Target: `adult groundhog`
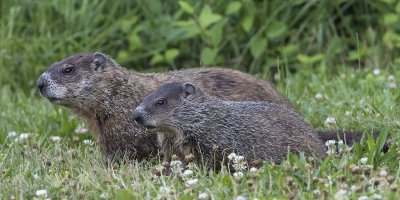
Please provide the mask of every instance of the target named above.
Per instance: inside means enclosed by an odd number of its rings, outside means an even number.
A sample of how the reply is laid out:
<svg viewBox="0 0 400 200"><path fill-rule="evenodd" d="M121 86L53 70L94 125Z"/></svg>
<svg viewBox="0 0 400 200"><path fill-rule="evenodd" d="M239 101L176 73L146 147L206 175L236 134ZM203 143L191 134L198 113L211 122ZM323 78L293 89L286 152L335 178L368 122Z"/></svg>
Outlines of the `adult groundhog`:
<svg viewBox="0 0 400 200"><path fill-rule="evenodd" d="M240 101L252 100L257 101L268 100L290 106L289 102L270 84L256 77L235 70L219 68L203 68L191 69L161 73L144 74L131 71L121 67L108 56L101 53L84 53L69 57L52 65L48 70L39 77L37 84L41 94L53 103L67 107L88 120L91 131L95 133L103 152L109 156L116 155L125 155L131 158L141 159L146 158L153 153L157 153L158 148L156 134L147 132L135 123L131 116L132 109L136 107L146 95L163 84L170 81L183 81L192 82L204 88L209 94L225 100Z"/></svg>
<svg viewBox="0 0 400 200"><path fill-rule="evenodd" d="M152 129L158 133L162 153L167 162L174 153L183 161L186 155L193 154L197 162L202 163L210 169L214 167L219 168L218 164L224 159L223 154L227 155L233 152L243 156L250 161L255 159L270 160L279 163L287 156L288 148L293 152L303 151L308 155L315 154L322 158L326 156L326 150L322 141L318 138L317 133L300 115L283 105L270 102L245 102L222 101L205 93L199 88L190 83L175 83L165 84L145 98L141 104L134 110L134 119L148 129Z"/></svg>

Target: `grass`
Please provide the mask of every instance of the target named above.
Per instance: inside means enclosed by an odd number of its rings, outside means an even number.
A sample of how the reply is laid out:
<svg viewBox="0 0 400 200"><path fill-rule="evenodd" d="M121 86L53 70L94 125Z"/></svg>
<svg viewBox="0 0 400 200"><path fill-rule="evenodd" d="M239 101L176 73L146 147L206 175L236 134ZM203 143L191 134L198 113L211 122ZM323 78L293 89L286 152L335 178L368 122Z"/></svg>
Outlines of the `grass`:
<svg viewBox="0 0 400 200"><path fill-rule="evenodd" d="M187 176L165 176L153 178L154 168L161 165L157 158L141 163L109 164L101 154L97 145L87 145L83 141L93 139L90 133L78 134L74 130L84 121L64 108L52 105L34 92L30 94L4 86L0 88L0 131L0 199L45 198L36 195L37 190L47 190L47 196L56 199L70 198L99 199L153 199L158 198L191 199L206 195L210 199L228 199L244 197L248 199L284 199L339 198L343 196L352 199L366 196L372 199L394 199L400 195L400 152L398 136L400 123L398 102L400 98L397 88L390 88L399 81L393 77L400 77L400 71L395 66L380 70L379 74L368 68L360 69L345 67L337 67L338 74L324 73L324 68L305 67L296 73L278 81L278 88L283 92L314 127L320 129L366 130L365 140L353 147L352 151L333 155L322 161L292 154L281 165L265 164L255 172L244 171L242 178L223 171L217 174L209 174L202 170L194 169L194 174ZM380 152L382 141L387 133L390 137L392 148L385 154ZM376 142L368 137L371 130L379 130L383 133ZM336 123L327 125L324 120L329 117L335 118ZM28 138L15 141L22 133L28 133ZM60 142L54 142L53 136L61 136ZM6 136L13 131L17 132L17 137ZM197 179L197 183L190 185L187 181ZM362 164L362 158L367 158L366 163Z"/></svg>

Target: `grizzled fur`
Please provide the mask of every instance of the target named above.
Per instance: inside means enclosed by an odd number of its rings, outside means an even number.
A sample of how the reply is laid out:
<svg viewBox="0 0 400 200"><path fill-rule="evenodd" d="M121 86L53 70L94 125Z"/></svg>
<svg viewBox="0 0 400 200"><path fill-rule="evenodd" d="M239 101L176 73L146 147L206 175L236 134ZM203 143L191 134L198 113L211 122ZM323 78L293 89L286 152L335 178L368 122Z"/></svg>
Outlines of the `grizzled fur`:
<svg viewBox="0 0 400 200"><path fill-rule="evenodd" d="M122 68L108 56L101 53L85 53L72 56L55 63L44 73L39 77L37 84L41 94L53 103L67 107L88 120L91 131L95 133L102 150L106 155L111 156L117 153L126 155L130 158L143 159L159 151L156 134L149 132L137 125L131 117L132 109L136 107L146 95L168 81L188 81L204 87L209 94L225 100L240 101L250 100L257 101L269 100L290 106L287 100L270 84L256 77L235 70L220 68L202 68L182 70L165 73L139 73Z"/></svg>
<svg viewBox="0 0 400 200"><path fill-rule="evenodd" d="M271 102L243 102L223 101L204 93L200 89L189 83L175 83L166 84L145 98L141 104L134 111L135 120L158 133L162 151L167 161L173 153L183 160L184 156L192 153L196 158L197 162L203 162L209 168L215 167L219 168L219 162L223 161L224 156L232 152L242 155L248 160L258 159L269 160L279 163L287 156L288 150L296 153L302 151L309 155L315 154L321 158L325 158L326 150L322 141L318 138L317 133L300 115L285 106Z"/></svg>

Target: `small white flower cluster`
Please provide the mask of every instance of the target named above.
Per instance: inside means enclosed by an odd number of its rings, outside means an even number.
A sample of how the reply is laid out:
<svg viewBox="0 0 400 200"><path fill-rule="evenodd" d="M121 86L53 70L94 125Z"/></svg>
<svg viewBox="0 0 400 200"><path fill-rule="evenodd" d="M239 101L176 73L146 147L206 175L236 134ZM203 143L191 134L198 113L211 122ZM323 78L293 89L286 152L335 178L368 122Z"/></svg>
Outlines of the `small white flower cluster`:
<svg viewBox="0 0 400 200"><path fill-rule="evenodd" d="M84 127L84 125L83 124L79 124L75 130L75 133L78 134L84 134L88 132L88 129Z"/></svg>
<svg viewBox="0 0 400 200"><path fill-rule="evenodd" d="M209 199L209 197L207 193L203 192L204 193L200 193L198 196L198 199L201 200L205 200Z"/></svg>
<svg viewBox="0 0 400 200"><path fill-rule="evenodd" d="M57 143L61 141L61 137L59 136L51 136L51 138L50 138L52 142Z"/></svg>
<svg viewBox="0 0 400 200"><path fill-rule="evenodd" d="M315 99L319 100L323 99L323 95L320 93L316 93L315 95Z"/></svg>
<svg viewBox="0 0 400 200"><path fill-rule="evenodd" d="M39 190L37 190L35 194L36 194L37 198L38 197L44 198L42 197L46 198L48 194L47 190L43 189Z"/></svg>
<svg viewBox="0 0 400 200"><path fill-rule="evenodd" d="M15 131L10 131L9 133L8 131L7 138L14 138L15 136L14 142L18 142L21 141L26 140L30 137L29 133L21 133L18 137L18 133Z"/></svg>
<svg viewBox="0 0 400 200"><path fill-rule="evenodd" d="M367 163L368 159L367 157L364 157L360 159L360 163L363 165L365 165Z"/></svg>
<svg viewBox="0 0 400 200"><path fill-rule="evenodd" d="M324 123L325 123L326 126L332 126L336 124L336 119L333 117L327 117Z"/></svg>
<svg viewBox="0 0 400 200"><path fill-rule="evenodd" d="M380 69L377 68L373 70L373 74L375 75L379 75L381 73Z"/></svg>
<svg viewBox="0 0 400 200"><path fill-rule="evenodd" d="M230 153L232 154L228 155L228 159L234 164L232 165L235 170L235 171L240 172L244 170L245 169L247 169L247 163L244 158L243 156L237 155L234 153Z"/></svg>
<svg viewBox="0 0 400 200"><path fill-rule="evenodd" d="M338 152L341 153L344 151L345 146L342 140L340 140L337 142L335 140L327 140L329 141L325 142L325 146L327 146L328 150L326 153L329 155L335 155L337 153L337 149L339 150ZM336 143L337 143L337 147L336 148Z"/></svg>
<svg viewBox="0 0 400 200"><path fill-rule="evenodd" d="M191 178L194 173L192 170L188 169L186 169L182 174L182 176L183 180L187 181L185 182L185 186L189 188L189 187L193 187L194 186L198 183L198 179L194 178L196 179L191 179Z"/></svg>
<svg viewBox="0 0 400 200"><path fill-rule="evenodd" d="M94 145L94 142L92 140L88 139L84 140L83 139L83 143L86 145L90 146Z"/></svg>
<svg viewBox="0 0 400 200"><path fill-rule="evenodd" d="M172 160L170 163L170 168L172 173L176 175L181 174L183 169L182 166L182 162L178 160Z"/></svg>
<svg viewBox="0 0 400 200"><path fill-rule="evenodd" d="M157 199L169 199L171 195L171 188L166 186L161 186L158 193Z"/></svg>

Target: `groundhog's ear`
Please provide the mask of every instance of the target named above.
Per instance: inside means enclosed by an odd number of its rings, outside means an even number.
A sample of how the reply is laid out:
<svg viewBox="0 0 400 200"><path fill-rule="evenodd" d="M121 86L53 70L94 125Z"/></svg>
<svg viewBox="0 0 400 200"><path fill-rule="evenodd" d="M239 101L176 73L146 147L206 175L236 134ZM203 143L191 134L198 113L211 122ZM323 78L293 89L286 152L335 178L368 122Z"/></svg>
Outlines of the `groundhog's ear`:
<svg viewBox="0 0 400 200"><path fill-rule="evenodd" d="M107 59L105 55L101 53L97 52L93 54L93 61L91 65L94 70L97 71L99 69L104 69L107 61Z"/></svg>
<svg viewBox="0 0 400 200"><path fill-rule="evenodd" d="M193 84L189 83L184 83L183 86L183 95L185 98L196 93L196 88Z"/></svg>

